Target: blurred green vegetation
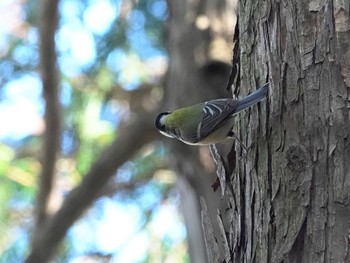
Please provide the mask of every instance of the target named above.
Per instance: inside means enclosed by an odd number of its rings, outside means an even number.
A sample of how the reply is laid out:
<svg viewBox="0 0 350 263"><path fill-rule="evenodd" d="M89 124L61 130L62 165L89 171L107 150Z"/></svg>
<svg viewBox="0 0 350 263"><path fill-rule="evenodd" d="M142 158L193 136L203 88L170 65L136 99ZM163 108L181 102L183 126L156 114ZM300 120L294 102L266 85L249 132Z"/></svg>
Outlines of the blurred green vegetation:
<svg viewBox="0 0 350 263"><path fill-rule="evenodd" d="M163 36L166 17L166 2L162 0L119 1L106 0L102 1L92 0L61 0L60 5L60 20L56 40L58 55L58 65L61 71L61 100L63 120L62 140L60 156L56 166L56 177L50 209L54 213L59 207L66 194L80 182L102 149L118 135L118 128L140 111L154 108L161 97L162 90L159 84L166 70L167 60ZM41 168L40 162L43 127L43 101L41 97L27 98L21 89L14 94L12 85L13 81L28 75L38 79L39 74L38 33L39 9L38 2L33 0L11 0L0 3L0 15L9 19L7 25L0 26L0 111L9 108L19 112L20 119L10 116L0 127L1 134L0 143L0 262L21 262L27 252L33 220L33 212L37 190L38 175ZM141 216L136 225L135 234L141 231L146 237L144 252L135 262L163 262L170 258L177 262L188 262L185 231L179 216L177 224L180 228L173 230L181 233L157 235L152 227L162 206L170 204L177 209L178 203L178 193L173 189L174 175L166 166L165 157L167 150L159 141L142 149L134 159L126 163L117 171L116 176L104 190L103 195L70 232L60 250L60 255L56 258L56 262L69 262L75 259L93 254L109 255L119 262L126 250L133 236L123 244L112 249L104 249L97 241L91 242L78 234L77 229L84 225L101 224L106 220L100 215L106 212L105 200L127 207L132 206ZM28 107L32 104L36 105L37 119L24 121L27 117ZM28 86L22 89L30 93L41 87ZM94 236L96 229L89 227L87 236ZM21 97L18 103L10 103L8 98ZM97 21L104 16L101 10L106 12L106 21L102 24ZM28 128L27 121L33 125Z"/></svg>

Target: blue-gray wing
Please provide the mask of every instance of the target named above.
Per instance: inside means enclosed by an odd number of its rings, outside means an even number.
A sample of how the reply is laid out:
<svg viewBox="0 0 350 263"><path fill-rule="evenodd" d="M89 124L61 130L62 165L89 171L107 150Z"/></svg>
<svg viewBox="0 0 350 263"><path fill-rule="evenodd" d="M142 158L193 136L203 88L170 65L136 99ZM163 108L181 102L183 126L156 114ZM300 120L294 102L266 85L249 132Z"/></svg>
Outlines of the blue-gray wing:
<svg viewBox="0 0 350 263"><path fill-rule="evenodd" d="M219 99L206 102L203 108L202 113L202 120L201 125L198 126L197 135L198 138L203 139L207 137L211 132L219 127L226 119L231 117L238 105L238 101L230 98L224 99Z"/></svg>

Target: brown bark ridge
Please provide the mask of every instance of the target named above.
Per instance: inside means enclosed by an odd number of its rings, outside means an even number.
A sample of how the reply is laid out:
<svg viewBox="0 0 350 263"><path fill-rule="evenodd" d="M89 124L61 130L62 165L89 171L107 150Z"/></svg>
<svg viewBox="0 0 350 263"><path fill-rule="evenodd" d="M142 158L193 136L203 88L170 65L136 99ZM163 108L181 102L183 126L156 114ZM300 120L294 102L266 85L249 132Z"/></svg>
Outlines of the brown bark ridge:
<svg viewBox="0 0 350 263"><path fill-rule="evenodd" d="M226 213L230 223L226 230L229 236L231 255L225 262L350 262L349 247L350 220L350 122L349 107L350 3L346 1L297 0L293 1L255 1L249 0L241 3L239 16L241 81L240 94L247 94L266 81L270 81L269 100L240 115L237 124L240 128L240 138L250 149L244 162L237 158L237 167L232 176L233 198L230 204L233 208Z"/></svg>

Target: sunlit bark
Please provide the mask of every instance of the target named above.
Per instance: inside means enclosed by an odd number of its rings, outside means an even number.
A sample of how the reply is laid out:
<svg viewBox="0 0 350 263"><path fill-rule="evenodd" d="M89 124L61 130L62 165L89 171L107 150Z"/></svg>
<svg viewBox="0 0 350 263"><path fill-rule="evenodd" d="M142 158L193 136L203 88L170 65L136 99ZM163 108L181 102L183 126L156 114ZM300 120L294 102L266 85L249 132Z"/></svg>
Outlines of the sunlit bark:
<svg viewBox="0 0 350 263"><path fill-rule="evenodd" d="M245 160L237 159L236 168L232 178L234 198L231 204L232 208L227 217L231 222L226 230L230 253L229 262L349 262L350 200L350 157L349 72L350 36L349 4L342 1L247 1L241 3L239 20L240 28L240 57L241 79L240 96L255 89L257 85L270 81L269 100L241 115L238 122L241 139L250 149Z"/></svg>

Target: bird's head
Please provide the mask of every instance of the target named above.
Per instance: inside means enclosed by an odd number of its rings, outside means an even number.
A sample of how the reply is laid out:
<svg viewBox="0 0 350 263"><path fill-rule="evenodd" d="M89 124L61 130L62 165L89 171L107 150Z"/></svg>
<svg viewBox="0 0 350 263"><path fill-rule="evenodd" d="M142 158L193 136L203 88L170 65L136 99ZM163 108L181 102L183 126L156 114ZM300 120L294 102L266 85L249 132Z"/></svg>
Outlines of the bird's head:
<svg viewBox="0 0 350 263"><path fill-rule="evenodd" d="M171 114L171 112L161 112L156 118L155 122L155 126L159 131L159 132L168 137L174 138L174 135L173 135L168 131L166 123L166 120L169 114Z"/></svg>

